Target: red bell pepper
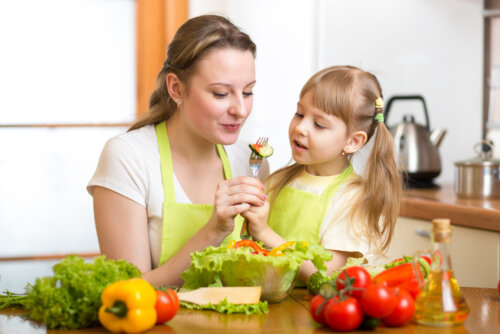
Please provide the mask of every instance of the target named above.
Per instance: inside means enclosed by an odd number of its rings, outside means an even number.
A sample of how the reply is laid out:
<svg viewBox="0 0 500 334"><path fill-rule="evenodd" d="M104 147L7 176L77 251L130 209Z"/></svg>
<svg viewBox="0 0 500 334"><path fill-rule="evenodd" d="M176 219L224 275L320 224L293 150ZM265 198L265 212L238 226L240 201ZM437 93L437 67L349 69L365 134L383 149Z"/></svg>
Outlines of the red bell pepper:
<svg viewBox="0 0 500 334"><path fill-rule="evenodd" d="M420 286L412 263L406 263L387 269L375 276L374 281L375 284L384 284L389 287L398 287L403 288L406 290L416 299L420 292ZM418 270L418 274L421 282L423 280L423 276L420 270Z"/></svg>
<svg viewBox="0 0 500 334"><path fill-rule="evenodd" d="M251 240L247 239L243 239L243 240L238 241L234 244L234 248L236 249L240 247L248 247L252 248L255 252L257 254L261 254L265 256L267 255L268 251L265 249L261 248L258 244Z"/></svg>

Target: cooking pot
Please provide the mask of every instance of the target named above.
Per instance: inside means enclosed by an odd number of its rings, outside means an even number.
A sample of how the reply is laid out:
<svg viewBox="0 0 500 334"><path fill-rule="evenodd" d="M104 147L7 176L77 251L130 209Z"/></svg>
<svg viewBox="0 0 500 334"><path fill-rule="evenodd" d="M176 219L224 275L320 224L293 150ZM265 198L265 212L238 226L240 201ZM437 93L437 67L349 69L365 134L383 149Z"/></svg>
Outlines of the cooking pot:
<svg viewBox="0 0 500 334"><path fill-rule="evenodd" d="M398 166L406 176L410 186L421 186L427 184L431 184L432 179L438 176L441 172L441 161L438 149L446 133L446 129L438 128L431 132L429 118L426 104L424 98L420 95L405 95L401 96L394 96L389 99L384 113L384 117L387 123L389 112L394 101L399 100L411 100L418 101L422 103L426 124L423 125L416 123L413 116L405 114L401 122L393 126L387 125L394 141L395 154Z"/></svg>
<svg viewBox="0 0 500 334"><path fill-rule="evenodd" d="M470 198L487 199L500 198L500 160L492 159L493 146L491 142L484 140L474 146L474 149L478 155L477 157L469 160L455 162L455 191L457 196L463 198Z"/></svg>

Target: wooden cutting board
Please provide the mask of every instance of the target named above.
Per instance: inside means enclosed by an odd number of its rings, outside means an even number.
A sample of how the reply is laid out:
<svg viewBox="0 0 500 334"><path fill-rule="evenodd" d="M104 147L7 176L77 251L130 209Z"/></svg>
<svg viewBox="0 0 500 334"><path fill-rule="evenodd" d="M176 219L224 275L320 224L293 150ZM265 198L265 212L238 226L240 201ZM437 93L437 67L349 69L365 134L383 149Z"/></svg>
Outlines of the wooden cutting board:
<svg viewBox="0 0 500 334"><path fill-rule="evenodd" d="M210 303L214 305L218 304L225 299L232 304L255 304L259 302L261 294L261 286L256 286L254 287L213 287L199 288L194 290L183 292L182 291L178 292L179 301L182 301L200 305L204 305Z"/></svg>

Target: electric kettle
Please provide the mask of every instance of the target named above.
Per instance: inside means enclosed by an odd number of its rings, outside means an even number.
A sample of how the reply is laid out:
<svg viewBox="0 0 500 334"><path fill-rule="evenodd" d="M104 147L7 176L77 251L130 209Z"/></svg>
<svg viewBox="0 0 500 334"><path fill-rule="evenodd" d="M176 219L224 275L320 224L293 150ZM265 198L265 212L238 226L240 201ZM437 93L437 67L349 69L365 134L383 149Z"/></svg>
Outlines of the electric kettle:
<svg viewBox="0 0 500 334"><path fill-rule="evenodd" d="M424 98L420 95L404 95L400 96L394 96L390 98L384 111L384 118L387 126L393 138L396 158L398 166L405 175L409 186L429 186L433 185L431 181L441 173L441 161L438 149L446 133L446 129L437 128L431 132L427 107ZM387 123L390 110L394 102L399 100L414 100L422 103L425 116L426 124L422 125L415 122L413 115L406 114L400 123L390 126Z"/></svg>

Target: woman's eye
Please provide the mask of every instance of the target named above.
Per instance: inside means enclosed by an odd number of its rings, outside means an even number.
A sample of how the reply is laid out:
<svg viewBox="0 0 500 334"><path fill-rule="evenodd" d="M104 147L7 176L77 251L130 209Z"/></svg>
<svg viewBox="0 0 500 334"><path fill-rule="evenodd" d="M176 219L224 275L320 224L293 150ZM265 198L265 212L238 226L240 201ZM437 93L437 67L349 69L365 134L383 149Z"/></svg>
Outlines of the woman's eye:
<svg viewBox="0 0 500 334"><path fill-rule="evenodd" d="M227 96L228 95L227 93L223 93L213 92L214 97L219 98L223 98Z"/></svg>
<svg viewBox="0 0 500 334"><path fill-rule="evenodd" d="M314 123L317 128L322 129L326 128L326 127L316 122Z"/></svg>
<svg viewBox="0 0 500 334"><path fill-rule="evenodd" d="M253 92L251 91L249 92L243 92L243 95L246 97L253 96Z"/></svg>

